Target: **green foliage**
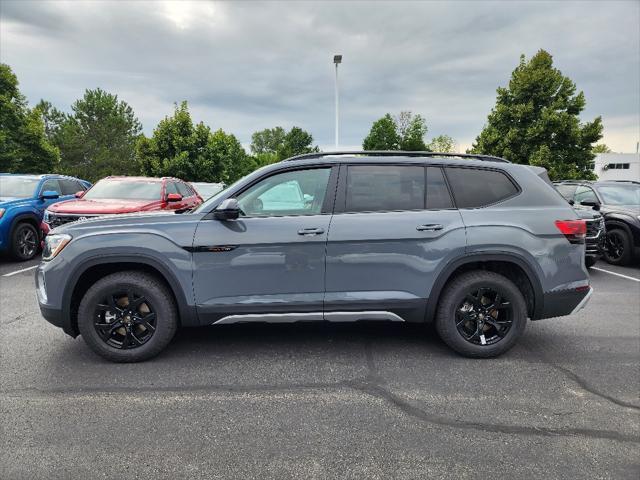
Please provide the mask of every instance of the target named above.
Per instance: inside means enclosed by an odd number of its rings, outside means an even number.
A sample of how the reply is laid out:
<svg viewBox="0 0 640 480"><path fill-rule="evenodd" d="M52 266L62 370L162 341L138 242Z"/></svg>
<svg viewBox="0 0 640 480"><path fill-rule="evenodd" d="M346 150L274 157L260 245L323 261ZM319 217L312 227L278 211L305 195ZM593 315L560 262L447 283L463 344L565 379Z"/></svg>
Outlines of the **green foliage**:
<svg viewBox="0 0 640 480"><path fill-rule="evenodd" d="M17 79L7 64L0 64L0 171L11 173L44 173L52 171L59 159L59 151L49 143L45 134L45 126L37 109L29 110L25 97L19 92Z"/></svg>
<svg viewBox="0 0 640 480"><path fill-rule="evenodd" d="M252 136L251 151L256 157L257 164L261 166L288 158L297 155L319 151L318 147L313 145L313 139L312 135L300 128L295 126L287 133L282 127L278 126L277 127L256 132Z"/></svg>
<svg viewBox="0 0 640 480"><path fill-rule="evenodd" d="M393 150L416 151L424 151L428 150L427 146L424 141L427 130L426 120L420 115L415 115L408 111L403 111L394 118L388 112L385 116L374 122L369 133L363 142L363 150Z"/></svg>
<svg viewBox="0 0 640 480"><path fill-rule="evenodd" d="M86 90L84 96L72 104L72 115L62 115L45 101L39 104L41 114L44 119L52 142L60 149L61 157L59 170L63 173L94 181L109 175L134 175L140 173L135 154L135 146L143 128L131 108L125 101L119 101L117 96L106 92L100 89Z"/></svg>
<svg viewBox="0 0 640 480"><path fill-rule="evenodd" d="M508 88L497 88L497 102L489 115L487 123L469 152L500 156L516 163L536 165L546 168L551 179L595 179L591 166L594 156L592 145L602 137L602 123L600 117L584 124L580 123L579 115L585 108L585 98L582 92L576 94L576 85L553 66L552 55L541 49L528 62L522 55L519 66L513 71Z"/></svg>
<svg viewBox="0 0 640 480"><path fill-rule="evenodd" d="M151 176L172 176L189 181L220 182L231 183L255 169L256 161L247 155L236 137L221 130L214 132L201 122L194 126L186 101L177 106L176 104L173 116L167 117L160 121L151 138L141 137L137 146L137 155L142 173Z"/></svg>
<svg viewBox="0 0 640 480"><path fill-rule="evenodd" d="M591 149L594 154L606 153L610 153L613 151L605 144L597 144Z"/></svg>
<svg viewBox="0 0 640 480"><path fill-rule="evenodd" d="M363 150L399 150L401 139L397 129L397 124L390 114L387 113L385 116L374 122L369 133L363 142Z"/></svg>
<svg viewBox="0 0 640 480"><path fill-rule="evenodd" d="M431 140L427 146L428 150L433 152L446 153L451 153L455 152L455 140L449 135L444 134L435 137Z"/></svg>

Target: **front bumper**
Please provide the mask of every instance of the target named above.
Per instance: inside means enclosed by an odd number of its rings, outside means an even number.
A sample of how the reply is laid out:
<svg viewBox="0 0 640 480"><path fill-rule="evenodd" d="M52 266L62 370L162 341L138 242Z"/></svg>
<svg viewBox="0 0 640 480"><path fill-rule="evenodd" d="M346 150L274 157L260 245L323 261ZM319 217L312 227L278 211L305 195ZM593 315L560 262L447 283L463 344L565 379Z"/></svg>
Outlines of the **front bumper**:
<svg viewBox="0 0 640 480"><path fill-rule="evenodd" d="M62 329L66 333L75 338L78 334L71 324L71 317L63 311L63 309L54 305L50 304L47 295L46 279L42 263L36 270L35 277L36 291L36 295L41 315L51 324Z"/></svg>

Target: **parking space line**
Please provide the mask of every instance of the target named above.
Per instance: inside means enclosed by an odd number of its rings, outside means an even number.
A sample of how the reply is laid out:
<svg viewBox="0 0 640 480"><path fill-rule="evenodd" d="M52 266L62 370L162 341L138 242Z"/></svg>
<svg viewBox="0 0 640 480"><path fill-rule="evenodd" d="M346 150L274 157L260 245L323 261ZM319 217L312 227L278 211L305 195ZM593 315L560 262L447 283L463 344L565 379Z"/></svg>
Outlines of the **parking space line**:
<svg viewBox="0 0 640 480"><path fill-rule="evenodd" d="M34 265L34 266L29 267L12 272L2 275L4 277L8 277L37 268L38 265Z"/></svg>
<svg viewBox="0 0 640 480"><path fill-rule="evenodd" d="M595 267L591 267L591 269L603 272L620 277L637 282L640 282L640 279L633 277L625 275L615 272Z"/></svg>

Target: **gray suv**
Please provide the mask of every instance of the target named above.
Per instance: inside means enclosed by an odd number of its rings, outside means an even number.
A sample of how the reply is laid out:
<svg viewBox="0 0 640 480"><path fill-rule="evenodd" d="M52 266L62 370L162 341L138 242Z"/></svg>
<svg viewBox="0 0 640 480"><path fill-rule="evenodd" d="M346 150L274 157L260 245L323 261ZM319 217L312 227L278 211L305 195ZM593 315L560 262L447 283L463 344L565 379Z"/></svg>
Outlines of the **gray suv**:
<svg viewBox="0 0 640 480"><path fill-rule="evenodd" d="M125 215L76 222L57 228L47 237L43 259L36 273L37 296L43 317L75 338L80 333L91 349L111 361L130 362L152 358L167 346L178 328L248 322L353 321L433 322L443 341L460 354L471 357L492 357L507 351L523 333L527 321L568 315L583 307L592 292L584 262L585 223L556 191L531 168L488 156L412 152L341 152L304 155L257 170L188 213Z"/></svg>

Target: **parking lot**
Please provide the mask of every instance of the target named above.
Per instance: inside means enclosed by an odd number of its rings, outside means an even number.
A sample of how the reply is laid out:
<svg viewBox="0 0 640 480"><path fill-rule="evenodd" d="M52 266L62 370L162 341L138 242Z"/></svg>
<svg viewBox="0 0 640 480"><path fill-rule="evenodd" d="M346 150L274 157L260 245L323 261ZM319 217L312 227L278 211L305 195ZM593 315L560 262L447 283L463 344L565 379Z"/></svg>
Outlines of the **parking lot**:
<svg viewBox="0 0 640 480"><path fill-rule="evenodd" d="M13 274L37 263L19 264L0 259L0 479L43 478L450 478L638 478L640 463L640 269L615 267L601 262L591 272L595 293L586 309L571 317L533 322L516 348L496 360L463 359L444 346L431 329L391 324L362 324L228 325L180 332L168 350L156 359L142 364L110 364L91 353L80 338L72 339L40 318L33 286L33 269Z"/></svg>

